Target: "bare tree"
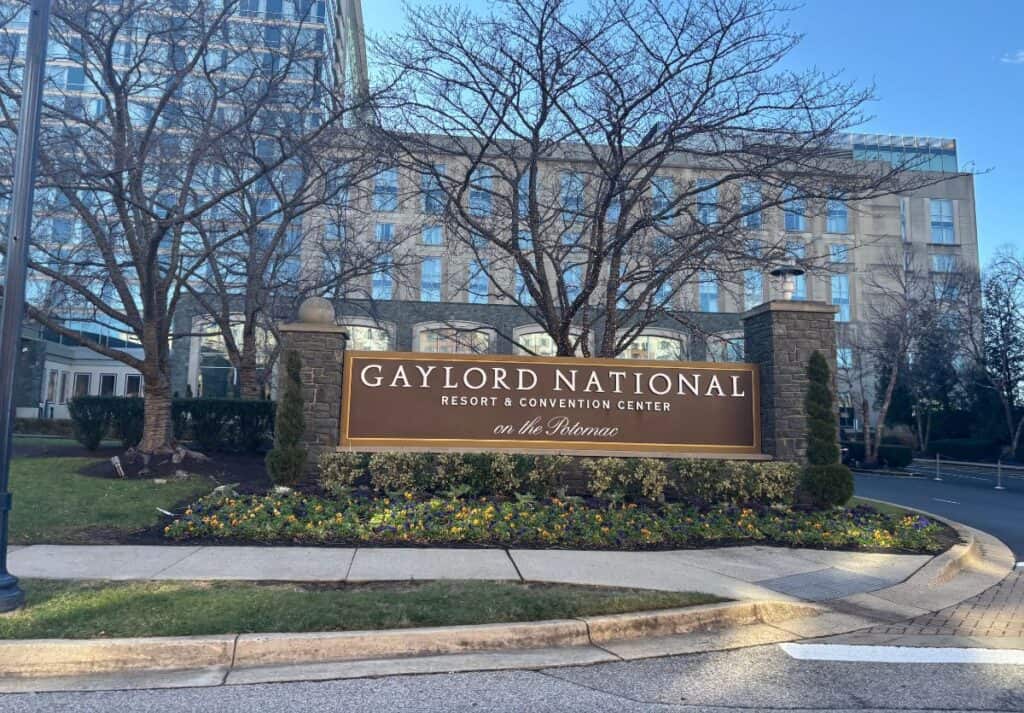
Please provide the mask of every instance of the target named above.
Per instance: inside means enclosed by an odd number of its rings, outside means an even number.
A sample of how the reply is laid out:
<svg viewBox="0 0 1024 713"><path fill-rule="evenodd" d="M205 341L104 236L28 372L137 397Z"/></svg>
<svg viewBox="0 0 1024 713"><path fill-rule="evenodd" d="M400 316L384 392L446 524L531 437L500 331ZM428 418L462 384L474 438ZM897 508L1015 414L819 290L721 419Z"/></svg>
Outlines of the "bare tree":
<svg viewBox="0 0 1024 713"><path fill-rule="evenodd" d="M826 73L786 71L781 64L800 39L784 25L784 9L769 0L595 0L582 9L565 0L497 0L490 15L446 6L410 9L406 30L374 46L381 70L400 87L399 102L381 111L381 131L403 169L417 177L458 248L467 275L482 275L488 299L519 305L552 337L559 355L589 354L592 334L597 356L616 356L670 307L678 306L681 287L709 269L733 273L791 259L762 232L767 209L784 207L795 216L830 201L856 202L929 180L889 164L847 161L844 132L863 121L862 109L872 95Z"/></svg>
<svg viewBox="0 0 1024 713"><path fill-rule="evenodd" d="M999 252L989 265L982 279L974 282L971 291L960 304L960 316L964 323L964 343L978 375L978 385L996 397L1000 406L1011 454L1016 454L1021 444L1021 436L1024 431L1024 257L1008 248Z"/></svg>
<svg viewBox="0 0 1024 713"><path fill-rule="evenodd" d="M842 337L854 354L854 363L844 376L861 412L866 461L871 464L878 463L879 447L885 434L886 420L900 376L905 374L909 358L935 330L941 328L955 330L957 322L950 317L952 305L958 301L964 277L958 270L934 274L915 265L912 252L901 254L889 251L880 264L872 265L864 281L864 293L860 300L861 313L856 323L850 325ZM950 360L955 357L950 344Z"/></svg>
<svg viewBox="0 0 1024 713"><path fill-rule="evenodd" d="M57 0L53 13L49 82L40 147L40 182L49 189L52 210L73 224L72 241L58 242L45 226L36 237L30 260L32 275L63 294L65 308L75 308L75 316L126 331L140 342L144 355L141 359L70 330L49 306L31 301L30 315L58 333L73 336L95 351L138 369L145 378L145 429L140 449L151 454L171 447L169 344L172 316L189 283L201 277L214 285L223 261L206 272L210 256L244 238L238 231L209 229L213 211L228 201L238 204L264 184L282 185L272 177L290 173L295 157L325 149L347 107L332 104L324 66L332 61L309 17L317 3L295 3L297 14L286 22L257 22L246 17L249 6L230 0L216 3L156 0ZM6 122L14 127L11 105L21 96L15 72L0 80ZM243 139L256 148L240 157L235 170L212 177L218 158L225 164Z"/></svg>

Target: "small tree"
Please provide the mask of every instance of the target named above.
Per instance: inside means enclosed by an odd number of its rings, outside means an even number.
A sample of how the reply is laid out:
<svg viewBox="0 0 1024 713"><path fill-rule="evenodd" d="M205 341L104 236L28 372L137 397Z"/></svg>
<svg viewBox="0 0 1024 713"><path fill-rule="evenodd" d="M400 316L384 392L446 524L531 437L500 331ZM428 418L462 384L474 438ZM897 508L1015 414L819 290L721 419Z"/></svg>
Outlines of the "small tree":
<svg viewBox="0 0 1024 713"><path fill-rule="evenodd" d="M305 425L301 387L301 357L297 351L288 351L285 360L285 377L281 396L278 406L275 427L275 447L267 454L266 463L268 471L273 481L280 485L292 485L299 481L304 472L308 452L300 443L305 430Z"/></svg>
<svg viewBox="0 0 1024 713"><path fill-rule="evenodd" d="M809 385L805 399L805 406L808 434L806 461L811 465L831 465L839 462L839 450L837 440L837 429L834 411L833 397L830 381L830 372L826 359L819 351L815 351L810 358L808 370Z"/></svg>
<svg viewBox="0 0 1024 713"><path fill-rule="evenodd" d="M801 491L816 507L829 507L843 505L853 494L853 480L851 471L839 462L839 449L837 441L837 425L834 411L830 369L825 358L819 351L815 351L809 360L808 373L809 383L805 400L805 408L807 423L807 465L802 474Z"/></svg>

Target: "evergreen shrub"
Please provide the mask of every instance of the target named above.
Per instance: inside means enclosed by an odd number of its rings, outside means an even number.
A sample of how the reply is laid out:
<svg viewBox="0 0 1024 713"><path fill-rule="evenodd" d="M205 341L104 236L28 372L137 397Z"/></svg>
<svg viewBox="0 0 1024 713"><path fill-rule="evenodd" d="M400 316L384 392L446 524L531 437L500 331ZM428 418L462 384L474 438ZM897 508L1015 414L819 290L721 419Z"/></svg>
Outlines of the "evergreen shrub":
<svg viewBox="0 0 1024 713"><path fill-rule="evenodd" d="M279 485L294 486L302 477L306 466L307 450L300 444L305 431L305 425L301 387L301 358L298 352L292 350L287 352L284 363L285 376L275 424L275 447L266 455L266 466L271 479Z"/></svg>
<svg viewBox="0 0 1024 713"><path fill-rule="evenodd" d="M72 398L68 403L69 412L71 416L75 438L89 451L95 451L106 434L110 423L110 414L106 404L97 402L88 397Z"/></svg>
<svg viewBox="0 0 1024 713"><path fill-rule="evenodd" d="M837 432L837 421L834 409L831 374L826 358L818 351L814 351L810 357L807 373L809 382L804 402L807 428L807 465L801 473L799 492L816 507L825 508L844 504L853 495L853 477L849 468L839 463L840 455Z"/></svg>

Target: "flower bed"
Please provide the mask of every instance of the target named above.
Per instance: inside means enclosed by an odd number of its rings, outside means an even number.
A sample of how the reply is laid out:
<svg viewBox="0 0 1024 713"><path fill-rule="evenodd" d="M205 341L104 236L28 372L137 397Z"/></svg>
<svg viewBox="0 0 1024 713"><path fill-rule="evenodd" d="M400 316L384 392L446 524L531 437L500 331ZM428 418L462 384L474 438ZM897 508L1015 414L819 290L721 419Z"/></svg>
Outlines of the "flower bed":
<svg viewBox="0 0 1024 713"><path fill-rule="evenodd" d="M165 536L174 540L213 539L274 543L513 546L588 549L670 549L748 543L897 552L936 553L943 550L942 526L921 516L891 516L866 507L811 512L781 506L754 508L727 506L698 507L679 503L651 506L598 504L575 498L537 501L527 498L512 500L442 498L416 499L411 492L399 497L326 499L294 493L286 495L202 498L164 530Z"/></svg>

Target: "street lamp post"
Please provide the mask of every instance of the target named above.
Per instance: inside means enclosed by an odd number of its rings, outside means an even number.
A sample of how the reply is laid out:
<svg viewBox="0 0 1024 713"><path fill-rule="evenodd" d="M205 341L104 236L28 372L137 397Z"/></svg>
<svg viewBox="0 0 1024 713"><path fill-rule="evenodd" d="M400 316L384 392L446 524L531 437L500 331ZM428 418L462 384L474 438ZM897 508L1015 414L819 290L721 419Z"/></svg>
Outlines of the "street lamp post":
<svg viewBox="0 0 1024 713"><path fill-rule="evenodd" d="M7 571L8 526L11 501L9 490L9 474L12 444L12 421L14 414L14 385L15 371L21 340L21 328L24 314L28 242L30 238L37 148L51 0L31 0L29 28L15 157L8 229L2 318L0 318L0 612L13 611L24 604L24 594L18 585L18 580Z"/></svg>

